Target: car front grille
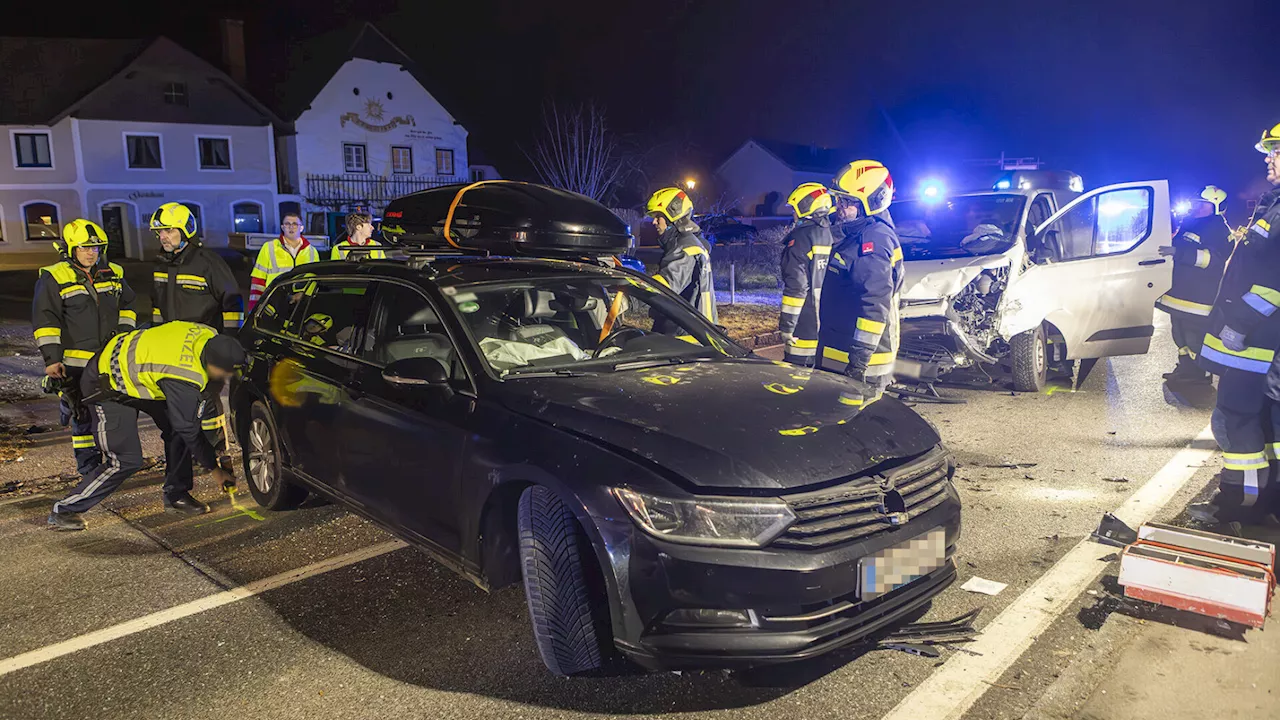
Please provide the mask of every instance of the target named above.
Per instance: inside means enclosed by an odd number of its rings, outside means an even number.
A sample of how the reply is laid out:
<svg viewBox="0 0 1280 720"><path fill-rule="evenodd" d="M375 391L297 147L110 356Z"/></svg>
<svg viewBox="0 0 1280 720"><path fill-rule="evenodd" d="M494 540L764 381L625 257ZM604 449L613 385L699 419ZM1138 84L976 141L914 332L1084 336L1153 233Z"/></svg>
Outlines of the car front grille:
<svg viewBox="0 0 1280 720"><path fill-rule="evenodd" d="M939 447L897 466L869 475L860 476L824 489L782 496L798 519L783 535L773 541L772 547L810 549L821 549L856 540L900 526L909 520L943 503L947 496L947 486L951 463L945 451Z"/></svg>
<svg viewBox="0 0 1280 720"><path fill-rule="evenodd" d="M954 344L949 336L922 336L924 337L903 338L899 350L899 356L925 363L934 363L950 366L953 362L953 358L955 354Z"/></svg>

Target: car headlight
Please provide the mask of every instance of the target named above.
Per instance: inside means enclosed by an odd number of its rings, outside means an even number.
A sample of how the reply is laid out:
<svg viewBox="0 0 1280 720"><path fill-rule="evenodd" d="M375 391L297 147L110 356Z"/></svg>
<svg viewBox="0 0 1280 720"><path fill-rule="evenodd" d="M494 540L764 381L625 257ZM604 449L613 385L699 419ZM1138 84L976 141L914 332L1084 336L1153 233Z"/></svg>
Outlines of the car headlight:
<svg viewBox="0 0 1280 720"><path fill-rule="evenodd" d="M754 499L704 498L675 499L662 497L625 488L614 488L612 492L636 523L650 535L675 543L716 546L745 547L762 547L780 535L797 518L785 502L777 499Z"/></svg>

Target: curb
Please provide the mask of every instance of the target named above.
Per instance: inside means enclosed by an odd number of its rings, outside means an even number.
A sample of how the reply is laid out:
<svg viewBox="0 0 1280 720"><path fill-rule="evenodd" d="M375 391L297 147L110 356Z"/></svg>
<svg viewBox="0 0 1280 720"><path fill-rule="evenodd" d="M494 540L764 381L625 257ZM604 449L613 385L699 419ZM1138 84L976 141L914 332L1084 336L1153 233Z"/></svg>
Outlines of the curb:
<svg viewBox="0 0 1280 720"><path fill-rule="evenodd" d="M783 341L781 331L771 332L734 340L737 344L747 349L755 349L773 346L781 345Z"/></svg>

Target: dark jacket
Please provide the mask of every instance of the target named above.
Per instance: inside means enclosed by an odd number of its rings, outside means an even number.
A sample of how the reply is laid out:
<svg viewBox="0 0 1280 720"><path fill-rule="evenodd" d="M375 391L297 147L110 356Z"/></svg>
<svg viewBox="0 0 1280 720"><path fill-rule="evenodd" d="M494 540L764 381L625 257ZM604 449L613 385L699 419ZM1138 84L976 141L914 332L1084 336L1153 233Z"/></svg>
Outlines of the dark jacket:
<svg viewBox="0 0 1280 720"><path fill-rule="evenodd" d="M690 222L678 224L671 224L658 239L664 253L654 279L665 285L685 299L713 323L717 322L718 316L715 303L711 263L707 248L697 235L698 227Z"/></svg>
<svg viewBox="0 0 1280 720"><path fill-rule="evenodd" d="M823 217L801 219L784 240L780 268L783 284L782 308L779 318L779 330L789 336L787 354L810 363L816 352L818 336L818 318L820 297L833 242L829 218Z"/></svg>
<svg viewBox="0 0 1280 720"><path fill-rule="evenodd" d="M840 226L827 269L819 311L819 340L822 368L855 376L879 377L892 374L899 343L898 306L904 279L901 245L888 210L873 216L860 218Z"/></svg>
<svg viewBox="0 0 1280 720"><path fill-rule="evenodd" d="M121 267L113 263L99 263L88 271L65 260L56 264L41 268L33 296L33 327L35 339L47 366L61 362L74 369L85 367L89 360L115 333L133 330L136 324L135 294L126 281Z"/></svg>
<svg viewBox="0 0 1280 720"><path fill-rule="evenodd" d="M1156 307L1173 315L1207 317L1212 308L1232 246L1228 237L1230 229L1221 215L1212 215L1187 220L1172 241L1175 252L1173 258L1172 286L1169 292L1157 299Z"/></svg>
<svg viewBox="0 0 1280 720"><path fill-rule="evenodd" d="M179 320L201 323L225 333L235 333L244 322L244 300L240 288L225 261L215 252L196 243L189 242L176 253L162 253L158 257L152 285L152 323L158 323Z"/></svg>
<svg viewBox="0 0 1280 720"><path fill-rule="evenodd" d="M147 403L164 402L165 412L174 433L183 439L194 460L208 470L218 467L217 452L202 430L199 414L203 391L193 383L178 379L165 379L158 382L165 396L165 400L141 400L129 397L113 390L108 383L102 380L96 360L87 367L80 381L80 391L87 402L100 402L107 401L140 407Z"/></svg>

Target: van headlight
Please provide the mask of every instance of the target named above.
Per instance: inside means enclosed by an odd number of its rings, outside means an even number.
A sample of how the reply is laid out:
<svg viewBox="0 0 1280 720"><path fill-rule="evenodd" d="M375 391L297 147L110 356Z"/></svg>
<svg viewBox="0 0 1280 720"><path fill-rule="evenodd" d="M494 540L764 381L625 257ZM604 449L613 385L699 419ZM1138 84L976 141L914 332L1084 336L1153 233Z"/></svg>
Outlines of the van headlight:
<svg viewBox="0 0 1280 720"><path fill-rule="evenodd" d="M625 488L613 488L612 492L637 525L650 535L675 543L729 547L762 547L783 533L797 518L786 503L777 499L687 498L675 500Z"/></svg>

